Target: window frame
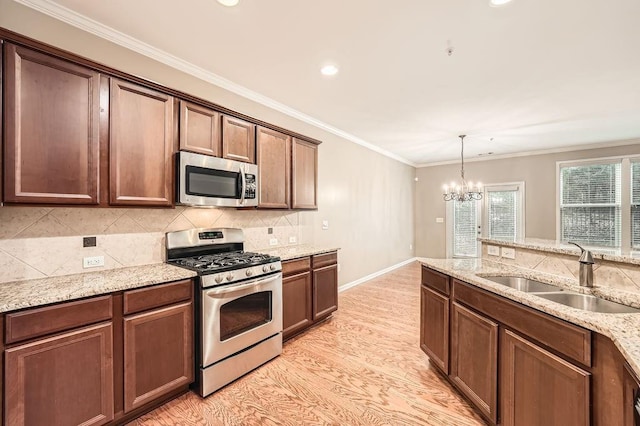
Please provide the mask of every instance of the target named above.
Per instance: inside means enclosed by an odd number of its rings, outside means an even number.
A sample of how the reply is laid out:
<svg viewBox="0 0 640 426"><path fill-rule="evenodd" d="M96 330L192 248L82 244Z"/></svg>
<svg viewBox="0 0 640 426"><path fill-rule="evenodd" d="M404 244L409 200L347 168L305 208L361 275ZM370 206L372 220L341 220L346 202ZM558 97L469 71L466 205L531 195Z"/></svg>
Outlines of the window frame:
<svg viewBox="0 0 640 426"><path fill-rule="evenodd" d="M518 195L517 205L519 209L516 220L516 232L515 241L522 241L526 236L526 200L526 187L524 181L520 181L516 182L512 182L492 184L488 184L484 185L484 194L482 202L482 234L483 238L492 238L489 234L489 213L488 192L494 192L516 190Z"/></svg>
<svg viewBox="0 0 640 426"><path fill-rule="evenodd" d="M446 258L467 259L480 258L482 253L482 243L478 240L475 242L477 243L476 250L476 256L462 256L453 254L454 239L454 229L455 225L454 220L454 205L455 201L448 201L446 207ZM482 206L480 201L465 201L476 203L476 229L479 225L480 230L476 232L477 238L481 236L482 226Z"/></svg>

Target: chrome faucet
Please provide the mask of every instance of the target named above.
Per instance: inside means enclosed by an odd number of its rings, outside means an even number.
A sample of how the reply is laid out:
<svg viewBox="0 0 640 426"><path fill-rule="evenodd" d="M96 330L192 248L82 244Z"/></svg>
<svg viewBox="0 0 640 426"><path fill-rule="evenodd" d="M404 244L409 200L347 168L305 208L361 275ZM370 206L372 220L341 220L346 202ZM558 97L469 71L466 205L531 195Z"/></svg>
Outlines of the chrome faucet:
<svg viewBox="0 0 640 426"><path fill-rule="evenodd" d="M581 246L573 242L569 242L569 244L572 244L578 247L581 251L581 255L579 259L580 266L579 273L579 282L580 286L589 287L593 287L593 266L594 262L591 251L585 249Z"/></svg>

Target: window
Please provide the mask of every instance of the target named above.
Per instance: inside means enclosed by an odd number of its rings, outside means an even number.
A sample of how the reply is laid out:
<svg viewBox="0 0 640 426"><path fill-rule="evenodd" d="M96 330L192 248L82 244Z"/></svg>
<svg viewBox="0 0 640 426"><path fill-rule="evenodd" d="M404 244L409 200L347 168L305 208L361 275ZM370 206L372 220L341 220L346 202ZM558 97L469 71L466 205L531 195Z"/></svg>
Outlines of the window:
<svg viewBox="0 0 640 426"><path fill-rule="evenodd" d="M636 159L631 162L631 246L635 249L640 249L640 159Z"/></svg>
<svg viewBox="0 0 640 426"><path fill-rule="evenodd" d="M509 241L515 241L524 237L524 232L523 228L524 220L524 209L523 204L524 182L513 184L491 185L485 186L484 202L485 207L484 211L485 223L485 236L488 238Z"/></svg>
<svg viewBox="0 0 640 426"><path fill-rule="evenodd" d="M479 243L477 239L479 234L479 224L480 226L479 214L480 210L478 201L451 201L447 203L447 219L449 236L447 240L449 243L447 247L448 257L478 257L479 253Z"/></svg>

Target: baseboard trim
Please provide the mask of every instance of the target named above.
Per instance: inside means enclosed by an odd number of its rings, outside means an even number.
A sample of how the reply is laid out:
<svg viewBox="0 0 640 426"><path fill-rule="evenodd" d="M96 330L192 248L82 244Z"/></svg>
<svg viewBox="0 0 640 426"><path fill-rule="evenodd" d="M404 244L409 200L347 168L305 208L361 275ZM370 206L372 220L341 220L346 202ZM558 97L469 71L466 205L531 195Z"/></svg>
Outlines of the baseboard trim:
<svg viewBox="0 0 640 426"><path fill-rule="evenodd" d="M383 275L396 269L418 260L418 257L414 257L404 261L386 268L373 273L351 282L344 284L338 288L339 293L347 290L366 282L379 276Z"/></svg>

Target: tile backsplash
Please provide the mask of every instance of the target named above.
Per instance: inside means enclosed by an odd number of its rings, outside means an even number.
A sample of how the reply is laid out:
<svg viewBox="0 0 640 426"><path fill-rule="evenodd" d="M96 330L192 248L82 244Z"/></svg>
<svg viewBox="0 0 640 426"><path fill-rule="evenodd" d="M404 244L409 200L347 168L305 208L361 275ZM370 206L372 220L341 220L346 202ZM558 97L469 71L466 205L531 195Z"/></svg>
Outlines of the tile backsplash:
<svg viewBox="0 0 640 426"><path fill-rule="evenodd" d="M74 208L6 207L0 207L0 282L62 275L129 266L163 262L165 254L164 234L171 231L208 227L228 227L243 228L245 235L245 250L255 250L270 247L270 239L276 238L279 246L310 243L308 228L301 223L302 212L194 208L178 207L174 209ZM89 256L105 256L105 266L100 268L82 269L82 259ZM83 236L97 236L96 247L83 248L82 241ZM289 243L291 237L295 237L296 243ZM270 227L273 234L268 233Z"/></svg>

